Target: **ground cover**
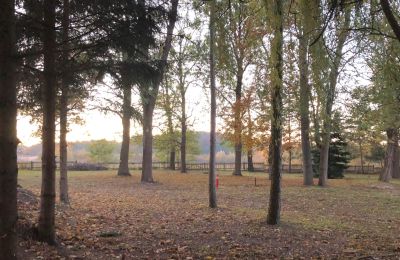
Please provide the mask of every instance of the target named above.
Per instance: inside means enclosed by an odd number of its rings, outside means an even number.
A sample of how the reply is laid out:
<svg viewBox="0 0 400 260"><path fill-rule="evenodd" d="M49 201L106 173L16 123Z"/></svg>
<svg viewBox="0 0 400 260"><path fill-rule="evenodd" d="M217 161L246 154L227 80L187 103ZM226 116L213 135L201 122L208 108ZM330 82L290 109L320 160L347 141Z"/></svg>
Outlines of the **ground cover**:
<svg viewBox="0 0 400 260"><path fill-rule="evenodd" d="M134 172L132 177L116 177L116 173L111 171L91 172L70 172L71 207L67 207L57 203L56 218L58 246L49 246L33 240L27 228L37 221L41 178L39 172L23 171L19 173L19 183L22 187L19 204L21 238L20 243L20 252L23 259L211 259L244 259L248 258L265 259L281 258L290 259L331 258L384 259L400 259L400 182L383 183L377 182L377 176L346 175L346 179L329 181L329 188L302 187L302 176L293 174L285 174L283 178L282 224L278 226L269 226L265 223L270 182L264 174L246 174L242 177L231 176L226 172L219 173L218 209L208 209L208 175L199 172L186 174L168 171L155 171L156 184L141 184L139 172Z"/></svg>

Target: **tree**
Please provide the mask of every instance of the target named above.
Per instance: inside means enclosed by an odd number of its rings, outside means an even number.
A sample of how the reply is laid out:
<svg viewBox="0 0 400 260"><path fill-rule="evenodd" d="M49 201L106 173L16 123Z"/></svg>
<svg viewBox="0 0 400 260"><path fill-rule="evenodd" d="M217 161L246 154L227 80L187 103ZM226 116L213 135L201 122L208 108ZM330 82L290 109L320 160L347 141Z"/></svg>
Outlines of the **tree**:
<svg viewBox="0 0 400 260"><path fill-rule="evenodd" d="M152 160L153 138L152 130L153 126L153 115L158 93L166 67L169 54L172 44L172 40L177 14L178 0L171 0L171 8L168 15L168 20L167 31L163 46L156 65L156 70L151 81L139 85L139 88L143 113L142 117L143 119L142 123L143 129L143 152L142 169L141 182L154 182L152 172Z"/></svg>
<svg viewBox="0 0 400 260"><path fill-rule="evenodd" d="M400 25L396 19L391 7L390 8L389 0L380 0L380 3L383 11L386 17L386 18L390 25L399 42L400 42Z"/></svg>
<svg viewBox="0 0 400 260"><path fill-rule="evenodd" d="M210 47L209 55L210 69L210 99L211 103L210 112L210 147L209 170L209 208L217 208L216 187L216 171L215 166L216 144L216 94L215 59L215 38L216 6L215 0L211 0L210 5L209 35Z"/></svg>
<svg viewBox="0 0 400 260"><path fill-rule="evenodd" d="M339 69L342 63L343 55L343 50L349 33L348 29L350 25L351 15L351 7L346 7L343 15L338 15L337 18L338 27L336 32L337 42L334 52L328 77L327 87L323 100L323 108L322 112L323 124L321 137L319 173L320 172L318 186L326 186L327 183L329 158L329 143L331 131L332 118L332 108L337 90L336 89L339 73Z"/></svg>
<svg viewBox="0 0 400 260"><path fill-rule="evenodd" d="M161 92L159 95L159 102L162 109L165 114L167 128L165 134L166 140L164 140L168 142L161 142L161 145L157 145L157 140L154 145L157 146L158 150L165 148L169 149L168 150L169 156L168 160L170 165L169 167L171 170L175 170L175 164L177 145L178 143L176 134L177 134L174 128L173 119L173 111L177 108L173 105L176 103L176 97L173 92L171 88L168 72L164 78L164 83L161 87ZM183 163L181 160L181 164Z"/></svg>
<svg viewBox="0 0 400 260"><path fill-rule="evenodd" d="M44 83L41 90L42 96L43 119L42 132L42 181L40 207L38 230L38 239L53 245L55 242L55 172L56 168L55 159L55 134L56 106L55 102L56 98L56 86L57 82L56 75L56 32L55 28L56 24L56 0L44 0L43 7L44 24L43 33L44 74Z"/></svg>
<svg viewBox="0 0 400 260"><path fill-rule="evenodd" d="M66 140L67 133L68 117L67 119L68 109L68 95L69 90L68 81L68 75L65 70L61 78L61 86L60 109L60 196L60 201L68 204L69 202L68 186L67 163L68 159L67 144L67 138ZM69 33L70 5L69 0L63 0L62 30L62 36L63 46L62 59L63 67L66 68L68 63L69 56L68 45L66 44L69 40Z"/></svg>
<svg viewBox="0 0 400 260"><path fill-rule="evenodd" d="M384 168L379 178L382 181L388 181L392 178L400 178L399 157L399 145L400 113L400 90L398 86L400 81L398 72L400 65L398 61L398 55L400 48L400 42L390 39L381 40L376 39L372 46L371 68L373 72L373 85L371 88L371 100L374 108L372 111L374 118L379 118L378 129L386 132L387 138L386 154L384 162Z"/></svg>
<svg viewBox="0 0 400 260"><path fill-rule="evenodd" d="M268 12L271 12L270 16L270 20L273 32L273 37L271 42L270 71L270 75L272 88L271 95L272 112L271 131L271 163L271 182L269 208L268 210L267 223L271 225L277 225L280 221L281 195L281 168L282 160L281 156L282 138L282 102L283 80L283 8L283 0L275 0L271 2L264 0Z"/></svg>
<svg viewBox="0 0 400 260"><path fill-rule="evenodd" d="M228 111L233 111L227 115L232 118L231 120L230 127L233 132L233 136L232 140L235 148L235 167L233 175L241 176L241 164L243 144L243 126L242 122L245 111L243 107L242 101L244 89L243 78L247 69L253 62L255 58L257 50L265 33L263 29L260 17L257 13L259 1L251 1L247 2L239 1L223 1L222 3L227 5L227 11L223 13L217 23L218 55L218 66L222 72L219 77L222 81L222 86L226 85L230 88L224 98L229 104ZM232 100L229 99L232 89L234 94Z"/></svg>
<svg viewBox="0 0 400 260"><path fill-rule="evenodd" d="M99 74L110 75L114 83L110 92L115 98L104 97L102 101L104 105L99 107L103 112L111 112L117 114L121 119L123 128L122 135L122 142L120 154L120 161L118 171L118 176L129 176L130 174L128 165L130 144L130 134L131 120L134 119L140 123L144 120L140 110L132 105L132 97L133 87L141 84L152 79L154 70L154 61L150 61L148 49L156 45L155 38L155 34L160 30L159 25L163 20L165 14L163 6L144 5L144 1L133 2L128 0L123 0L119 1L99 1L91 2L91 11L96 20L99 24L99 33L106 35L106 38L99 41L105 50L104 57L99 58L100 65Z"/></svg>
<svg viewBox="0 0 400 260"><path fill-rule="evenodd" d="M112 154L115 148L115 144L113 142L105 140L106 139L102 139L100 140L92 141L89 146L89 151L90 157L94 162L99 163L104 163L111 162L113 158Z"/></svg>
<svg viewBox="0 0 400 260"><path fill-rule="evenodd" d="M342 126L341 116L339 112L335 112L333 118L332 132L331 134L329 148L328 163L328 171L327 175L328 179L335 179L344 177L343 173L346 168L350 160L350 154L347 148L347 142L344 137ZM320 176L319 175L319 170L320 154L317 148L312 151L313 157L313 163L314 161L313 169L316 177Z"/></svg>
<svg viewBox="0 0 400 260"><path fill-rule="evenodd" d="M15 0L6 0L0 2L0 99L0 195L0 255L5 259L17 259L17 236L16 232L17 214L17 177L18 173L17 158L17 147L18 143L16 127L17 125L17 107L16 68L16 59Z"/></svg>
<svg viewBox="0 0 400 260"><path fill-rule="evenodd" d="M315 11L313 5L316 1L300 0L300 8L301 20L299 27L300 31L299 40L299 52L298 56L299 62L300 81L299 104L301 136L302 159L303 167L304 185L313 185L313 179L311 151L310 136L309 99L311 92L309 82L309 66L308 61L309 47L312 30L312 17L309 13L311 9Z"/></svg>

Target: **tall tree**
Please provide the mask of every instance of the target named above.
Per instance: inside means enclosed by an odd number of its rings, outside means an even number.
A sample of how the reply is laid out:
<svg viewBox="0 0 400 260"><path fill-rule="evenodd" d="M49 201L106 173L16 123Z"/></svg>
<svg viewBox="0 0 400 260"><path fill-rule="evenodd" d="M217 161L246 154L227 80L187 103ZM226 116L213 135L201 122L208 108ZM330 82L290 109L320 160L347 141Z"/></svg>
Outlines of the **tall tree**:
<svg viewBox="0 0 400 260"><path fill-rule="evenodd" d="M312 17L309 13L312 7L312 5L315 1L300 0L300 11L301 17L299 41L299 50L298 59L300 78L300 96L299 94L300 114L301 142L302 153L303 175L304 179L303 181L304 185L313 185L312 157L311 156L310 132L309 103L309 99L311 91L310 89L309 80L308 52L311 35L311 21Z"/></svg>
<svg viewBox="0 0 400 260"><path fill-rule="evenodd" d="M327 88L325 92L323 108L323 120L322 137L320 151L319 179L318 186L327 186L328 169L329 147L330 137L331 133L332 115L332 108L337 91L336 88L338 80L339 72L340 67L343 61L343 49L345 45L349 33L348 29L350 25L351 16L351 8L347 7L344 11L343 15L337 15L337 27L336 31L337 41L336 47L334 51L328 78Z"/></svg>
<svg viewBox="0 0 400 260"><path fill-rule="evenodd" d="M55 162L55 114L56 86L57 82L56 75L56 63L55 59L56 51L56 32L55 28L56 22L56 0L44 0L43 5L44 24L43 33L44 74L44 83L42 87L43 114L42 137L42 181L38 233L39 240L52 244L55 244L55 171L56 167Z"/></svg>
<svg viewBox="0 0 400 260"><path fill-rule="evenodd" d="M17 259L17 236L16 232L17 214L17 176L18 172L17 161L17 147L18 143L16 126L17 124L17 108L16 69L16 51L15 18L15 0L6 0L0 2L0 97L0 210L0 256L5 259Z"/></svg>
<svg viewBox="0 0 400 260"><path fill-rule="evenodd" d="M117 174L119 176L130 176L129 165L129 158L130 136L130 126L132 115L132 87L129 81L129 76L126 74L129 72L122 69L121 78L123 97L122 96L123 101L122 106L122 117L121 117L123 128L122 141L120 155L120 159L119 166Z"/></svg>
<svg viewBox="0 0 400 260"><path fill-rule="evenodd" d="M281 168L282 160L281 156L282 138L282 102L283 80L283 25L284 21L283 16L283 4L284 0L273 0L272 3L267 3L270 1L264 0L268 12L271 12L270 16L270 20L273 32L273 37L271 42L270 71L270 78L272 87L271 94L272 113L271 130L271 182L269 208L268 210L267 223L271 225L279 224L280 220L281 196Z"/></svg>
<svg viewBox="0 0 400 260"><path fill-rule="evenodd" d="M60 201L68 204L69 202L68 186L67 163L68 159L67 144L68 118L68 102L69 88L68 79L69 77L66 70L68 62L69 57L68 44L66 44L69 40L69 33L70 5L69 0L63 0L62 29L62 40L63 44L62 61L64 71L62 72L61 83L60 111L60 196Z"/></svg>
<svg viewBox="0 0 400 260"><path fill-rule="evenodd" d="M216 87L215 64L215 39L216 5L215 0L211 0L210 5L209 35L210 45L209 57L210 67L210 99L211 103L210 112L210 147L209 170L209 208L217 208L216 185L216 170L215 166L216 152Z"/></svg>
<svg viewBox="0 0 400 260"><path fill-rule="evenodd" d="M153 137L152 131L153 125L153 114L160 85L165 71L170 50L172 45L172 40L175 23L177 19L177 9L179 0L171 0L171 7L168 16L168 20L167 31L157 66L156 72L153 79L149 82L143 84L139 87L143 112L143 150L142 169L141 182L154 182L152 173Z"/></svg>
<svg viewBox="0 0 400 260"><path fill-rule="evenodd" d="M245 112L242 105L244 86L243 78L247 69L254 61L257 49L261 45L261 41L265 30L262 31L261 18L257 13L259 10L259 1L250 1L246 2L240 1L222 1L223 4L227 4L227 11L223 13L217 23L218 27L218 65L224 73L220 77L225 84L229 86L229 92L233 92L234 100L228 102L232 113L233 142L235 150L235 166L233 175L241 176L241 164L243 144L243 130L242 117Z"/></svg>

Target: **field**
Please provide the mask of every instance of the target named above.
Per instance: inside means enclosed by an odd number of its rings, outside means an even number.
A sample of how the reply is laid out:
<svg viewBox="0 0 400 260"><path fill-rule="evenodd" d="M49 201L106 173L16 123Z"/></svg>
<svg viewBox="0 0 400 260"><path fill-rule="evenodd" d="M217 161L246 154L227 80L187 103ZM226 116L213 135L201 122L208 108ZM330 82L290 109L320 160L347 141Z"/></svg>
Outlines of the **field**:
<svg viewBox="0 0 400 260"><path fill-rule="evenodd" d="M264 174L248 174L242 177L235 177L221 172L219 176L218 209L208 209L208 175L200 173L181 174L166 171L154 172L156 184L140 184L139 172L134 172L132 177L116 177L114 172L70 172L71 207L67 207L57 203L56 218L58 245L54 247L31 240L28 232L21 232L20 253L24 259L223 259L272 259L276 258L293 259L312 258L400 259L400 180L389 183L379 183L376 176L347 175L344 180L330 180L328 188L303 187L301 175L290 174L283 177L281 222L280 226L269 226L265 223L269 190L269 182ZM19 175L19 184L25 189L34 193L22 192L19 205L21 230L37 222L38 199L33 194L38 196L40 192L40 172L22 171Z"/></svg>

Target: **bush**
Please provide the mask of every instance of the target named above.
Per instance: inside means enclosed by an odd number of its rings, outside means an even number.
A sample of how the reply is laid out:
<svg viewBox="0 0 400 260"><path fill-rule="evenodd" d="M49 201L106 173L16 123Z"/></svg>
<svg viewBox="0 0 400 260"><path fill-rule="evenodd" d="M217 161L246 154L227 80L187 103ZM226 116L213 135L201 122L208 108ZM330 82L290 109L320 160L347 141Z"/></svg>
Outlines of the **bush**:
<svg viewBox="0 0 400 260"><path fill-rule="evenodd" d="M68 165L67 169L71 171L95 171L108 170L108 168L102 165L89 163L81 163L77 162L70 165Z"/></svg>

